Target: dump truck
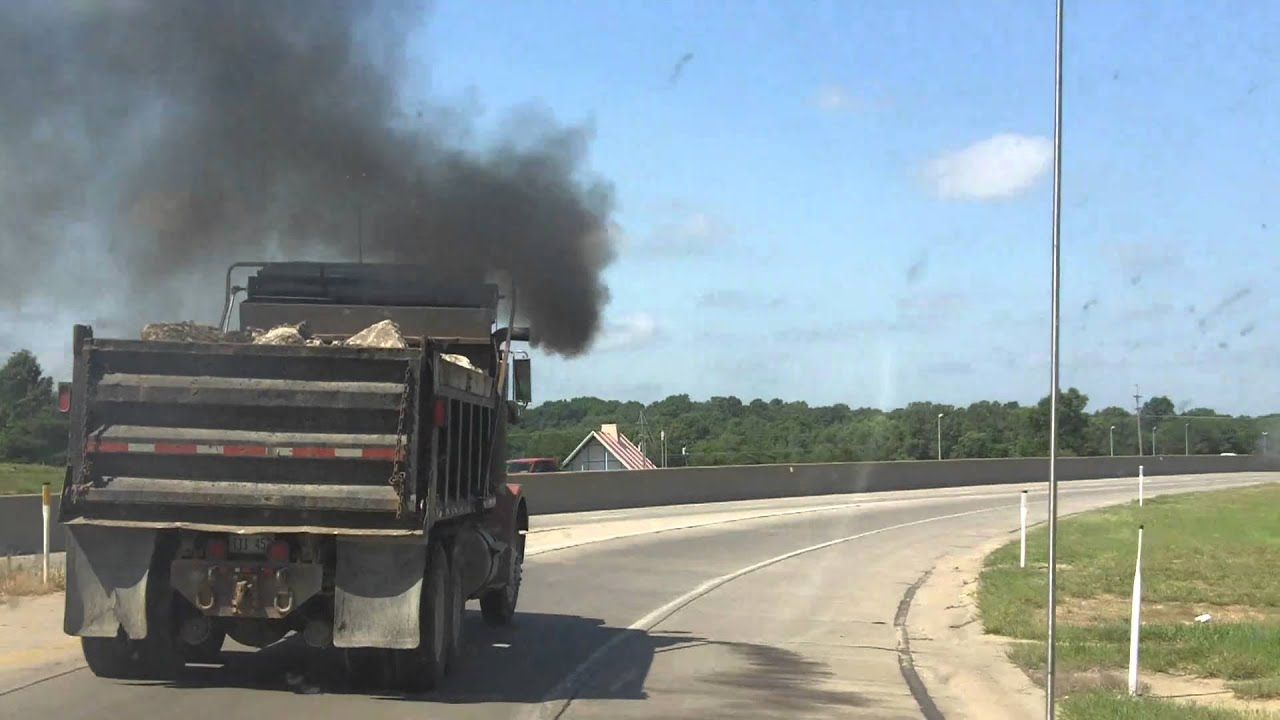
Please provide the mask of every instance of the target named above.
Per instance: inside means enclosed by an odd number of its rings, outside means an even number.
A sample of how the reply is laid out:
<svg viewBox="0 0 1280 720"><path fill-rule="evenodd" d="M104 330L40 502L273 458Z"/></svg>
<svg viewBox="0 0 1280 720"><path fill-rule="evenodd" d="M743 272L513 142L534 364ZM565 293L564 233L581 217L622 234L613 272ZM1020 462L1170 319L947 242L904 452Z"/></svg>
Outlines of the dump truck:
<svg viewBox="0 0 1280 720"><path fill-rule="evenodd" d="M475 598L488 624L510 623L518 601L529 509L518 485L506 483L505 433L530 397L530 359L514 345L528 340L528 329L515 327L514 296L504 326L498 316L500 293L495 285L453 287L429 281L432 268L404 265L283 262L235 264L228 270L221 327L155 340L96 338L88 325L73 328L73 378L60 401L72 420L60 519L68 531L65 632L81 638L85 661L96 675L115 678L171 678L184 664L217 656L227 636L244 646L266 647L295 632L318 657L336 657L349 672L367 676L371 668L403 690L435 687L459 659L464 603ZM373 347L351 342L368 327L391 327L392 342ZM306 341L263 342L261 330L288 327ZM246 287L232 287L232 276L248 274Z"/></svg>

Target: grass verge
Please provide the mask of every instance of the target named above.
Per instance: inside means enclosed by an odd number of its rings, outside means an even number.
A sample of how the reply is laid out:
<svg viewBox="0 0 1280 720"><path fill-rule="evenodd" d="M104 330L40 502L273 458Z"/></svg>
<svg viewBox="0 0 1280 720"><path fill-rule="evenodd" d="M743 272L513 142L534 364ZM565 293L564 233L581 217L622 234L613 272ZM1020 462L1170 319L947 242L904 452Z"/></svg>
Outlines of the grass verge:
<svg viewBox="0 0 1280 720"><path fill-rule="evenodd" d="M0 462L0 495L40 493L42 483L48 482L55 494L61 492L65 469L59 466Z"/></svg>
<svg viewBox="0 0 1280 720"><path fill-rule="evenodd" d="M1062 717L1067 720L1264 720L1275 716L1264 713L1209 707L1198 707L1170 701L1145 698L1131 698L1121 695L1100 691L1093 691L1072 696L1063 706Z"/></svg>
<svg viewBox="0 0 1280 720"><path fill-rule="evenodd" d="M40 565L26 565L15 568L10 558L4 558L0 563L0 606L13 603L17 598L60 592L65 590L65 572L60 568L51 568L47 585L43 581Z"/></svg>
<svg viewBox="0 0 1280 720"><path fill-rule="evenodd" d="M1135 503L1067 518L1059 524L1059 670L1071 688L1071 676L1125 668L1128 654L1128 618L1138 524L1144 524L1142 670L1229 680L1238 697L1270 697L1280 694L1280 577L1280 484L1252 488L1154 498L1140 509ZM1045 530L1039 527L1028 536L1028 569L1018 568L1018 543L1008 544L987 557L980 581L978 601L986 632L1030 641L1013 646L1010 659L1028 671L1043 671L1047 583ZM1183 705L1151 704L1148 714L1127 714L1156 701L1131 701L1114 692L1091 689L1074 694L1065 705L1085 714L1070 717L1217 718L1249 715L1169 715ZM1214 617L1208 624L1192 621L1203 612ZM1094 714L1094 708L1109 708L1103 714Z"/></svg>

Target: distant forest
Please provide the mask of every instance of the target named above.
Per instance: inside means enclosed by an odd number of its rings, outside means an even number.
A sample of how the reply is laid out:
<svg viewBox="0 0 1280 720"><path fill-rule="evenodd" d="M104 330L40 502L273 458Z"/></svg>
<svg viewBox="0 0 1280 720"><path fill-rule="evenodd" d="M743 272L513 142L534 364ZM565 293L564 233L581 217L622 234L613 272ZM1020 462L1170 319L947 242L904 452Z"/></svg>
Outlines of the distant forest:
<svg viewBox="0 0 1280 720"><path fill-rule="evenodd" d="M941 412L942 458L992 458L1048 455L1049 397L1033 405L984 401L963 407L919 401L891 411L843 405L817 406L775 399L744 401L732 396L695 401L682 394L649 404L605 400L589 397L546 402L525 411L518 426L509 431L510 456L565 458L589 431L605 423L617 423L624 434L640 444L655 463L661 464L661 433L666 431L668 466L925 459L938 458L938 416ZM1142 453L1152 453L1152 429L1158 454L1252 453L1261 450L1263 430L1280 427L1280 415L1257 418L1223 416L1208 408L1190 408L1179 414L1170 398L1156 395L1142 405ZM1114 426L1115 455L1138 454L1137 423L1134 412L1116 406L1088 412L1088 396L1071 387L1060 395L1060 451L1065 455L1107 455L1110 451L1110 427Z"/></svg>
<svg viewBox="0 0 1280 720"><path fill-rule="evenodd" d="M915 459L938 458L939 412L942 458L991 458L1047 455L1049 426L1048 397L1033 406L983 401L965 407L919 402L892 411L836 405L815 407L803 402L715 397L700 402L680 394L647 405L585 397L547 402L524 411L520 423L509 431L509 455L564 458L590 431L610 422L643 447L655 464L661 464L661 437L666 434L668 466ZM65 460L67 421L55 408L53 383L30 352L18 351L0 367L0 461L59 464ZM1262 432L1280 432L1280 415L1255 418L1222 416L1207 408L1192 408L1178 414L1171 399L1157 395L1142 406L1143 454L1150 454L1154 427L1156 452L1166 454L1254 453L1262 449ZM1068 455L1108 455L1110 426L1114 426L1115 454L1137 454L1137 423L1133 413L1114 406L1088 413L1087 396L1072 387L1061 394L1060 413L1061 451ZM1271 453L1280 437L1272 437Z"/></svg>

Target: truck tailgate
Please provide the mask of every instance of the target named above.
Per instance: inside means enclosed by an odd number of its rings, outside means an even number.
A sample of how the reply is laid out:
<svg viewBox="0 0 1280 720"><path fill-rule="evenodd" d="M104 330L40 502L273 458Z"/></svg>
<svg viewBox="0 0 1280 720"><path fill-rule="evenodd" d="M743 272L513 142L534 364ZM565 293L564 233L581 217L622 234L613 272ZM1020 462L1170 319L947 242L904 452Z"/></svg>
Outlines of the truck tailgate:
<svg viewBox="0 0 1280 720"><path fill-rule="evenodd" d="M410 476L416 448L413 439L422 356L419 350L231 344L172 343L87 339L77 353L73 408L72 470L63 519L244 526L291 525L346 527L388 527L400 524L413 497L403 478Z"/></svg>

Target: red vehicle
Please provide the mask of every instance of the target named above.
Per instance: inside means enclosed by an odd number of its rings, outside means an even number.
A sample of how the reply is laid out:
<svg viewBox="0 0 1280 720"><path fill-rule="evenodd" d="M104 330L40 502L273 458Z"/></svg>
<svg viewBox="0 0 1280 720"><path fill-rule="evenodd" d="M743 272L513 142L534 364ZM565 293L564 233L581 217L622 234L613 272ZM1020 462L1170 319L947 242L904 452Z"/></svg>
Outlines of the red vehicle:
<svg viewBox="0 0 1280 720"><path fill-rule="evenodd" d="M518 458L507 461L507 475L516 474L550 472L556 472L560 470L559 461L555 458Z"/></svg>

